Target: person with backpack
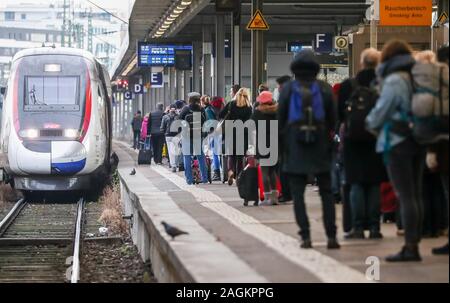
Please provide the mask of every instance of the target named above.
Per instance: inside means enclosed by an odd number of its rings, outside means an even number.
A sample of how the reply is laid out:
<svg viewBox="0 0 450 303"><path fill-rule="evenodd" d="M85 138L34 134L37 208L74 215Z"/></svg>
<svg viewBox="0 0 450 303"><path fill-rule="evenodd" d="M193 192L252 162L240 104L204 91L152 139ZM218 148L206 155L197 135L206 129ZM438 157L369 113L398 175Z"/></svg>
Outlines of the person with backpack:
<svg viewBox="0 0 450 303"><path fill-rule="evenodd" d="M161 130L161 125L164 114L163 110L165 106L161 103L157 103L155 111L149 113L149 124L147 130L150 137L153 153L155 163L161 165L162 163L162 156L164 141L164 134Z"/></svg>
<svg viewBox="0 0 450 303"><path fill-rule="evenodd" d="M425 148L417 142L413 135L411 114L412 110L413 90L412 70L416 62L412 56L411 46L407 42L400 40L391 40L382 48L381 63L377 71L381 86L380 96L375 106L366 118L367 129L377 135L376 152L382 153L389 177L400 203L400 212L405 235L405 243L400 252L386 257L387 262L421 261L419 246L421 240L423 219L422 186L425 158Z"/></svg>
<svg viewBox="0 0 450 303"><path fill-rule="evenodd" d="M382 239L380 228L381 211L380 198L380 184L387 179L381 155L377 153L375 149L376 141L375 137L365 129L365 119L376 103L379 94L371 85L376 79L375 69L379 62L380 54L376 49L368 48L361 53L361 70L354 79L349 79L343 82L340 89L338 98L339 120L343 125L344 130L343 145L343 164L347 183L350 184L350 201L352 220L352 231L345 236L346 239L365 239L364 231L367 226L370 232L369 239Z"/></svg>
<svg viewBox="0 0 450 303"><path fill-rule="evenodd" d="M306 209L304 193L308 180L308 174L316 177L322 202L323 220L328 240L327 249L340 249L336 236L337 236L335 205L331 189L331 170L333 133L336 123L336 114L332 88L326 83L316 79L320 70L320 66L312 50L304 50L297 54L290 66L291 70L295 76L295 80L286 85L280 94L278 114L280 143L282 147L283 171L289 175L290 187L294 201L294 208L296 220L300 228L300 235L302 239L301 248L312 248L312 243L309 220Z"/></svg>
<svg viewBox="0 0 450 303"><path fill-rule="evenodd" d="M178 161L179 159L178 155L179 153L179 148L178 148L180 137L178 136L179 132L172 129L174 127L173 122L178 119L178 115L176 111L176 105L170 105L168 114L164 115L161 125L161 131L164 133L166 141L169 157L169 161L172 172L176 172L179 165Z"/></svg>
<svg viewBox="0 0 450 303"><path fill-rule="evenodd" d="M238 119L244 123L251 118L252 112L252 107L248 90L245 88L241 88L237 93L234 100L227 103L220 113L219 118L220 120L231 121L236 122ZM247 127L244 130L244 142L237 142L237 133L235 128L234 130L232 146L225 146L225 153L227 156L228 166L228 183L230 186L234 184L234 179L237 178L244 167L244 161L245 155L240 155L236 152L238 151L237 144L243 144L244 154L248 149L249 134Z"/></svg>
<svg viewBox="0 0 450 303"><path fill-rule="evenodd" d="M139 109L135 115L132 120L131 123L133 134L133 149L137 149L139 144L139 140L142 123L143 119L141 111Z"/></svg>
<svg viewBox="0 0 450 303"><path fill-rule="evenodd" d="M221 167L220 158L219 159L221 144L221 134L214 133L210 134L209 146L213 153L213 162L212 160L213 168L213 172L212 181L220 181L221 179L220 171ZM215 96L205 109L206 118L208 123L213 123L218 121L220 112L224 106L224 102L223 97Z"/></svg>
<svg viewBox="0 0 450 303"><path fill-rule="evenodd" d="M192 170L192 163L194 155L197 158L200 170L201 178L201 182L205 184L208 183L208 170L205 156L202 149L203 130L203 126L206 121L206 116L203 108L201 107L200 94L192 91L188 96L189 100L189 104L187 105L181 110L179 118L184 121L184 124L181 135L182 145L182 150L185 176L187 184L190 185L194 184L194 180Z"/></svg>
<svg viewBox="0 0 450 303"><path fill-rule="evenodd" d="M260 153L259 144L260 128L261 124L265 124L265 146L271 146L271 135L274 136L270 132L270 122L277 120L277 113L278 105L274 102L272 93L269 91L263 91L257 98L258 105L253 112L252 118L255 122L256 126L256 136L257 140L256 149L256 159L270 158L270 155L263 155ZM276 185L278 176L277 171L277 165L269 166L265 166L261 165L261 169L264 189L264 201L259 204L262 205L278 205L279 203L278 199L279 193Z"/></svg>

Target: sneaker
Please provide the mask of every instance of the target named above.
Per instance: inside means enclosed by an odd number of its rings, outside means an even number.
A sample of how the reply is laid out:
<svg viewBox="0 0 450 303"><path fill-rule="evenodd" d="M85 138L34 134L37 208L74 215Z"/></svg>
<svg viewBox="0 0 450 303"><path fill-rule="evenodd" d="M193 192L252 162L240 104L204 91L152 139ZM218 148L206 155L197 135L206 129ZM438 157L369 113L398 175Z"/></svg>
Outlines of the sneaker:
<svg viewBox="0 0 450 303"><path fill-rule="evenodd" d="M273 206L274 204L269 200L266 199L258 204L261 206Z"/></svg>
<svg viewBox="0 0 450 303"><path fill-rule="evenodd" d="M274 190L269 193L269 196L270 194L269 198L273 205L279 205L278 195L279 196L278 190Z"/></svg>
<svg viewBox="0 0 450 303"><path fill-rule="evenodd" d="M432 250L432 254L437 255L449 255L449 244L447 243L446 245L438 248L433 248Z"/></svg>
<svg viewBox="0 0 450 303"><path fill-rule="evenodd" d="M221 179L220 174L220 170L215 170L212 178L212 181L220 181Z"/></svg>
<svg viewBox="0 0 450 303"><path fill-rule="evenodd" d="M172 167L172 172L174 172L174 174L177 170L177 168L176 167Z"/></svg>
<svg viewBox="0 0 450 303"><path fill-rule="evenodd" d="M419 253L418 246L416 245L414 246L404 246L401 251L396 254L391 255L386 257L386 261L389 262L417 262L422 261L422 259Z"/></svg>

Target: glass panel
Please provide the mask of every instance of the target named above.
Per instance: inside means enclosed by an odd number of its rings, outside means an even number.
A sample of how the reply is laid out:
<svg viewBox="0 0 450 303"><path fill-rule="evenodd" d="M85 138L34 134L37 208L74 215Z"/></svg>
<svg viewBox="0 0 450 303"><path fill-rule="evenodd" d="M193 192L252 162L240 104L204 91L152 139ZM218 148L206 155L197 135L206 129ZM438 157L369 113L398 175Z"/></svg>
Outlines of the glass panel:
<svg viewBox="0 0 450 303"><path fill-rule="evenodd" d="M78 99L77 91L78 87L78 77L34 77L27 77L27 90L28 97L25 101L25 105L78 105Z"/></svg>
<svg viewBox="0 0 450 303"><path fill-rule="evenodd" d="M44 77L44 101L45 105L49 105L58 104L58 81L57 77Z"/></svg>
<svg viewBox="0 0 450 303"><path fill-rule="evenodd" d="M58 85L59 104L65 104L63 105L69 104L74 105L78 103L77 100L77 90L78 84L77 77L58 77Z"/></svg>
<svg viewBox="0 0 450 303"><path fill-rule="evenodd" d="M42 105L43 103L43 77L28 77L28 81L27 85L28 91L28 96L26 104L33 105Z"/></svg>

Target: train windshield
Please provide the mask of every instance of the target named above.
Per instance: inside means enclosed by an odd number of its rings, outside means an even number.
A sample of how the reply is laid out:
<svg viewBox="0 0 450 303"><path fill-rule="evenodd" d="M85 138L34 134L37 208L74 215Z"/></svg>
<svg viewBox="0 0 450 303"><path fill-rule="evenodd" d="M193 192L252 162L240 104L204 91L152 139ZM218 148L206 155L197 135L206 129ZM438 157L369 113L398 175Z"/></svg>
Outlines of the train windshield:
<svg viewBox="0 0 450 303"><path fill-rule="evenodd" d="M18 64L16 81L18 86L17 99L18 104L17 109L19 128L19 136L26 138L52 137L52 140L65 140L69 138L64 134L80 134L86 111L86 102L90 89L90 79L88 66L92 64L83 57L72 55L53 55L40 55L28 56L21 59Z"/></svg>
<svg viewBox="0 0 450 303"><path fill-rule="evenodd" d="M67 106L74 110L78 109L79 101L79 76L27 76L25 83L27 95L25 97L25 110L31 110L35 107L45 105L58 107Z"/></svg>

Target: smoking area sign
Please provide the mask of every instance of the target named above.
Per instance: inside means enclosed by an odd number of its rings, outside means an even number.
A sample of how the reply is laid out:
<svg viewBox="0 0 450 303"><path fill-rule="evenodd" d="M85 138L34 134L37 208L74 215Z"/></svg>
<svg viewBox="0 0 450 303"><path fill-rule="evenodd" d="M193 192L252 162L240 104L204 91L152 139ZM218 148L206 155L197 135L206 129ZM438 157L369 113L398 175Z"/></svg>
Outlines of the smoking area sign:
<svg viewBox="0 0 450 303"><path fill-rule="evenodd" d="M380 13L380 26L431 26L432 22L432 0L379 0L380 6L379 5Z"/></svg>

